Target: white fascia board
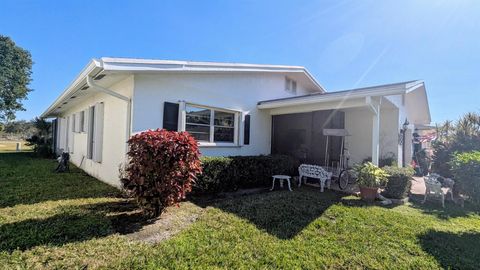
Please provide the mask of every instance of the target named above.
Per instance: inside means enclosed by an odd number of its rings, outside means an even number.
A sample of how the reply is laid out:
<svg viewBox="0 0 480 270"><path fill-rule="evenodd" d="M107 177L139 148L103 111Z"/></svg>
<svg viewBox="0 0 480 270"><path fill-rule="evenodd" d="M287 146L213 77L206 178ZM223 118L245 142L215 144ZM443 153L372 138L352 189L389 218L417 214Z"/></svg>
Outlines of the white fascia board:
<svg viewBox="0 0 480 270"><path fill-rule="evenodd" d="M421 87L425 87L424 82L422 81L418 81L410 84L407 84L406 87L407 91L406 92L407 94L411 92L416 90Z"/></svg>
<svg viewBox="0 0 480 270"><path fill-rule="evenodd" d="M309 71L305 68L303 68L303 70L305 74L317 87L321 89L321 92L326 93L326 88L323 87Z"/></svg>
<svg viewBox="0 0 480 270"><path fill-rule="evenodd" d="M353 90L348 92L331 92L327 94L323 95L311 95L302 97L286 99L282 100L277 100L261 102L257 106L257 108L262 109L267 109L283 107L315 103L324 102L339 101L345 99L368 97L381 96L387 96L392 95L405 94L406 90L402 87L400 88L396 87L394 88L379 89L358 91Z"/></svg>
<svg viewBox="0 0 480 270"><path fill-rule="evenodd" d="M205 62L172 61L166 60L134 59L112 58L101 58L105 72L134 72L138 73L159 72L184 72L207 73L238 72L283 73L301 73L316 86L319 92L326 92L325 88L319 83L307 69L301 66L267 65L231 63Z"/></svg>
<svg viewBox="0 0 480 270"><path fill-rule="evenodd" d="M430 124L431 122L431 113L430 111L428 97L426 89L424 82L420 81L418 81L416 85L412 85L407 89L406 94L415 94L412 92L416 91L420 91L421 94L424 100L424 106L414 109L419 109L423 108L425 110L422 112L417 112L426 116L423 120L418 123L419 124Z"/></svg>
<svg viewBox="0 0 480 270"><path fill-rule="evenodd" d="M101 68L101 62L93 58L89 63L80 73L69 85L55 101L41 114L40 118L46 118L51 117L51 113L67 99L68 99L70 95L80 87L83 83L86 77L95 70Z"/></svg>
<svg viewBox="0 0 480 270"><path fill-rule="evenodd" d="M129 58L115 58L103 57L99 60L106 64L114 64L137 65L166 65L192 67L209 67L213 68L217 67L248 68L273 69L302 69L305 67L299 66L277 65L248 64L244 63L236 63L214 62L200 62L188 61L166 60L145 59Z"/></svg>

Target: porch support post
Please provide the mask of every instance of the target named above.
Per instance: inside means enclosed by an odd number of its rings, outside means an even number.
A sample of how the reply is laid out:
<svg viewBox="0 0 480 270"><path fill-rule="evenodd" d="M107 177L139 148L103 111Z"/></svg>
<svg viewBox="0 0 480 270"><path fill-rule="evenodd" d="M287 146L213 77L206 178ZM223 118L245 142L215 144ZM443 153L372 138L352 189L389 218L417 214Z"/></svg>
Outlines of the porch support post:
<svg viewBox="0 0 480 270"><path fill-rule="evenodd" d="M366 102L369 106L369 108L373 114L372 119L372 163L378 166L379 165L380 145L380 108L382 99L376 100L370 97L366 97Z"/></svg>
<svg viewBox="0 0 480 270"><path fill-rule="evenodd" d="M380 123L380 119L379 110L378 112L373 114L372 137L372 163L378 166L379 165L380 139L379 141Z"/></svg>

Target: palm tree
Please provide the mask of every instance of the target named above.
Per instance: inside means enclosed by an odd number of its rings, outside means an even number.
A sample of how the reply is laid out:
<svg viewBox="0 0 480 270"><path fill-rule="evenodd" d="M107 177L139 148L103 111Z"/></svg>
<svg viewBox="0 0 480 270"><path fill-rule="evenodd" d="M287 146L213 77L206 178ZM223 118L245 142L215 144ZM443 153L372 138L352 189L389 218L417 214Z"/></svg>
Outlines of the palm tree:
<svg viewBox="0 0 480 270"><path fill-rule="evenodd" d="M52 126L51 122L45 120L37 117L33 120L33 125L36 129L37 131L37 136L46 138L51 137L51 130Z"/></svg>

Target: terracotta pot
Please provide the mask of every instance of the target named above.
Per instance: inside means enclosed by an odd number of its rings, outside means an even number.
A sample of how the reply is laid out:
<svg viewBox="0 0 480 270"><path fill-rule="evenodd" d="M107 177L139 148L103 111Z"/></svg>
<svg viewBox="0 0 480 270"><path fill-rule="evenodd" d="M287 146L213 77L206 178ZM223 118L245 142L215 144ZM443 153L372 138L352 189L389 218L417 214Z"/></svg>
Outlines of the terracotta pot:
<svg viewBox="0 0 480 270"><path fill-rule="evenodd" d="M365 201L372 202L376 199L378 191L378 187L364 187L360 186L360 197Z"/></svg>

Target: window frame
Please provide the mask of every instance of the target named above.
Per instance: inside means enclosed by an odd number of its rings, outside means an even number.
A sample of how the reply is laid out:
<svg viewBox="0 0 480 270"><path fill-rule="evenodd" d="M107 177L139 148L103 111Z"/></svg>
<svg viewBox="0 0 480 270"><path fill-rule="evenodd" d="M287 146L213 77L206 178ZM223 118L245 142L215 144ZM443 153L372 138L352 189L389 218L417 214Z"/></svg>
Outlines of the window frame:
<svg viewBox="0 0 480 270"><path fill-rule="evenodd" d="M199 146L204 147L235 147L239 146L240 118L241 112L236 110L227 109L190 103L186 102L184 107L185 112L183 117L184 129L186 132L186 125L191 124L202 126L209 126L209 141L198 141ZM219 112L230 113L234 115L234 127L233 125L234 135L233 142L215 142L214 138L215 134L215 127L223 127L221 126L215 125L214 120L215 122L215 111ZM210 110L210 121L209 125L198 124L192 123L187 123L187 108L188 106L197 108Z"/></svg>

